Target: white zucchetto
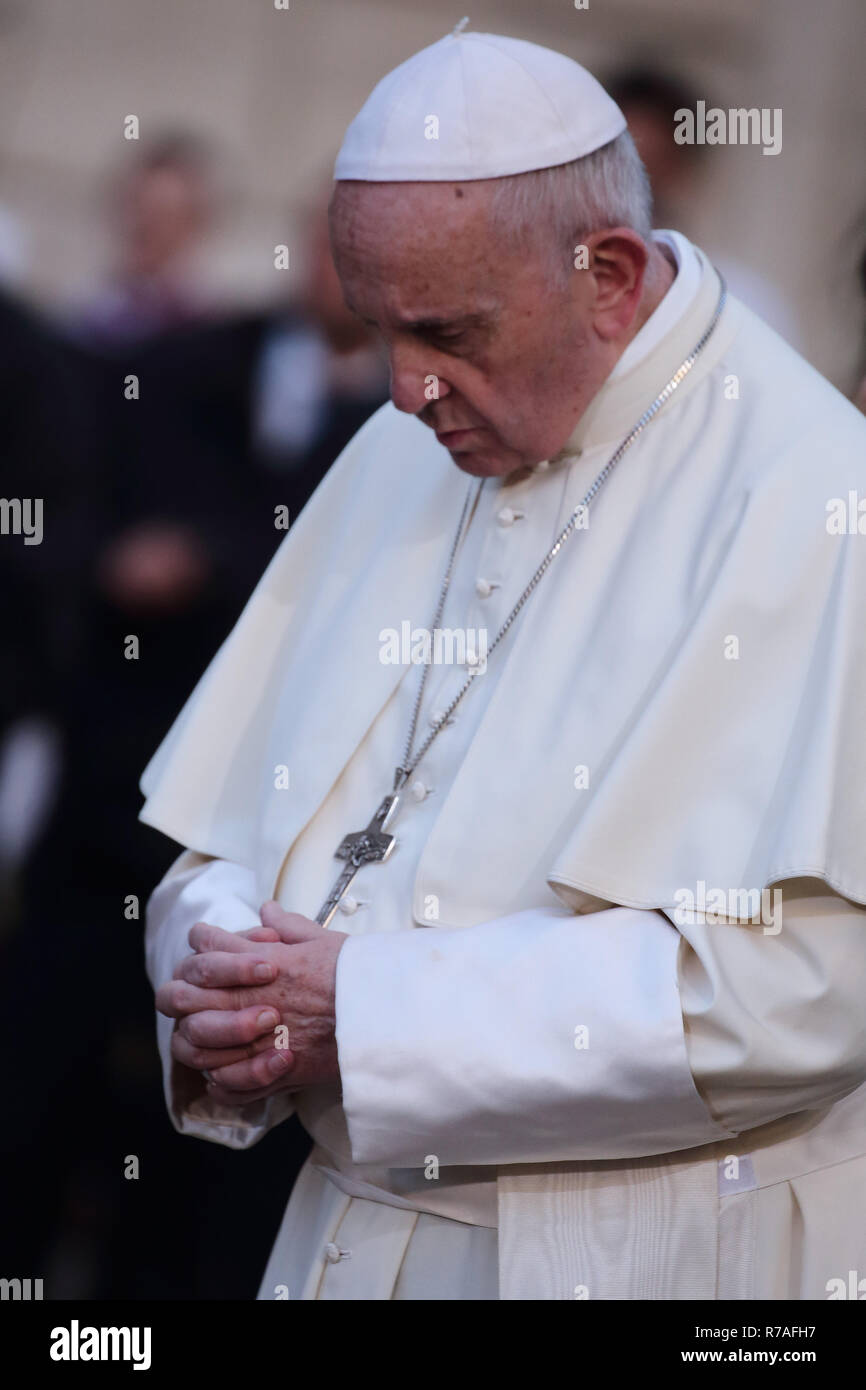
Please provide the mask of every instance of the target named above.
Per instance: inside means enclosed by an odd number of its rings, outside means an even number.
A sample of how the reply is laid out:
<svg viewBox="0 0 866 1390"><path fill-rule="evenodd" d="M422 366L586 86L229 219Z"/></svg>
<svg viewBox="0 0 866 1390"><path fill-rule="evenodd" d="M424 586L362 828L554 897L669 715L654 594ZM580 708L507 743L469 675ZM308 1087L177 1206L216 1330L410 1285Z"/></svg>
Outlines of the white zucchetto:
<svg viewBox="0 0 866 1390"><path fill-rule="evenodd" d="M336 180L393 181L449 181L494 178L562 164L586 155L611 141L627 128L622 112L589 71L561 53L524 41L492 34L463 32L459 29L407 59L379 82L347 130L333 173Z"/></svg>

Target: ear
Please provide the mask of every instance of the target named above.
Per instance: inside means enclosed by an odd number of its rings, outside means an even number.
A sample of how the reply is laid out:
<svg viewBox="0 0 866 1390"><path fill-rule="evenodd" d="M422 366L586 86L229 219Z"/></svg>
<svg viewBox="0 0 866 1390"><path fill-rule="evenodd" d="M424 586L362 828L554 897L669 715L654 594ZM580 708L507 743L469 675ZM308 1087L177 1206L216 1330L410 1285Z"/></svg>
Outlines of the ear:
<svg viewBox="0 0 866 1390"><path fill-rule="evenodd" d="M598 336L605 341L615 341L629 331L642 299L645 272L649 256L648 248L640 236L629 228L614 228L593 234L586 241L590 255L590 272L594 279L596 293L592 311L593 325Z"/></svg>

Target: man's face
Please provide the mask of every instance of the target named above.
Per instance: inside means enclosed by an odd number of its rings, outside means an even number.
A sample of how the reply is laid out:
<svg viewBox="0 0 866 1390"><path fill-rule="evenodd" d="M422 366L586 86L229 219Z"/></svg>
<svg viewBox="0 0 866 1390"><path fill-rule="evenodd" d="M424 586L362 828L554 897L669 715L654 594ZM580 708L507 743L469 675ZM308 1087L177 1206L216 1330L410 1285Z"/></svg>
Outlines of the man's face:
<svg viewBox="0 0 866 1390"><path fill-rule="evenodd" d="M483 181L463 183L338 183L330 215L335 261L348 306L380 332L389 353L392 401L397 408L416 415L433 430L461 469L476 476L499 476L539 462L559 451L612 367L609 349L592 328L593 278L574 271L557 285L547 246L513 247L489 219L490 185Z"/></svg>
<svg viewBox="0 0 866 1390"><path fill-rule="evenodd" d="M208 194L200 175L178 168L165 167L135 171L122 191L119 204L120 229L124 244L124 263L130 273L149 275L169 268L199 240L206 229Z"/></svg>

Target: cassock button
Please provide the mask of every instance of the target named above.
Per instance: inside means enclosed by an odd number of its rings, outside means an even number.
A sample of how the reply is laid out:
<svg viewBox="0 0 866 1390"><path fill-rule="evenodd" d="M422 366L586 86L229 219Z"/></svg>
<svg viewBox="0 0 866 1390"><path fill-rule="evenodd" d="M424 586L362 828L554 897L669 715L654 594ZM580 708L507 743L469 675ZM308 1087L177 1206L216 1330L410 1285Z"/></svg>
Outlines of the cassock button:
<svg viewBox="0 0 866 1390"><path fill-rule="evenodd" d="M482 598L488 598L494 589L500 587L497 582L488 580L483 578L478 578L475 586L477 594Z"/></svg>
<svg viewBox="0 0 866 1390"><path fill-rule="evenodd" d="M497 517L498 524L503 528L510 527L516 519L522 518L525 514L515 510L510 507L505 507L498 512Z"/></svg>
<svg viewBox="0 0 866 1390"><path fill-rule="evenodd" d="M336 1263L343 1259L351 1256L351 1251L347 1250L342 1250L338 1245L333 1242L329 1242L325 1248L325 1257L329 1263Z"/></svg>
<svg viewBox="0 0 866 1390"><path fill-rule="evenodd" d="M430 725L435 727L442 722L444 715L444 710L436 710L429 717L429 721ZM452 714L446 722L448 726L455 723L456 715Z"/></svg>
<svg viewBox="0 0 866 1390"><path fill-rule="evenodd" d="M421 780L416 780L412 785L410 790L414 799L419 802L424 800L431 789L426 786Z"/></svg>
<svg viewBox="0 0 866 1390"><path fill-rule="evenodd" d="M340 911L347 915L355 914L359 906L359 901L350 895L347 895L340 900L339 905Z"/></svg>

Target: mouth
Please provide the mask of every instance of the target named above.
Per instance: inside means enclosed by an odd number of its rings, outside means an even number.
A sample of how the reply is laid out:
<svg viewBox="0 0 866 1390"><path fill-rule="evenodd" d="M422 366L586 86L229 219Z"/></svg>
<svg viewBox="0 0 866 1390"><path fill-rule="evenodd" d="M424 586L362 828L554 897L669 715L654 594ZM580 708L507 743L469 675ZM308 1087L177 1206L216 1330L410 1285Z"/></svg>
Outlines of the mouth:
<svg viewBox="0 0 866 1390"><path fill-rule="evenodd" d="M454 451L467 441L473 435L478 432L478 428L465 428L440 433L436 431L436 437L439 442L450 451Z"/></svg>

